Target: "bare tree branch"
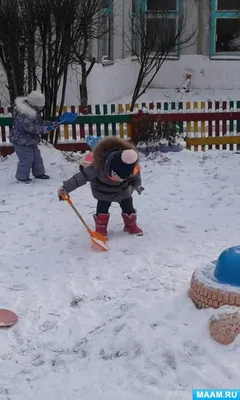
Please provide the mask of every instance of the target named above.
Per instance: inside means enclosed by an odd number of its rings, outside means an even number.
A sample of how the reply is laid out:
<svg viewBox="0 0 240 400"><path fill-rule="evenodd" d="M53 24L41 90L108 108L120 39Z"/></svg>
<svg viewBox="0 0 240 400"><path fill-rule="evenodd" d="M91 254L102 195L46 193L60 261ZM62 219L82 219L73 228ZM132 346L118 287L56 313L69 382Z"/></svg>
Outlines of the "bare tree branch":
<svg viewBox="0 0 240 400"><path fill-rule="evenodd" d="M196 38L196 32L194 31L189 34L185 35L186 18L183 11L177 16L165 10L159 10L148 12L143 11L140 9L133 12L130 18L131 23L129 27L131 34L131 38L125 38L125 44L131 52L137 59L140 65L139 71L131 102L131 112L137 100L147 89L151 84L166 59L169 55L173 55L184 48L191 46ZM141 90L143 83L145 87ZM147 79L147 84L143 82Z"/></svg>
<svg viewBox="0 0 240 400"><path fill-rule="evenodd" d="M52 119L55 117L57 102L57 96L61 86L60 103L60 112L61 114L65 96L68 71L72 53L73 43L75 36L75 30L77 25L78 11L82 0L38 0L36 3L37 19L38 45L42 61L40 66L41 74L41 86L46 96L46 117Z"/></svg>
<svg viewBox="0 0 240 400"><path fill-rule="evenodd" d="M17 95L22 95L24 88L24 59L25 47L23 41L23 35L22 18L18 6L18 0L0 0L0 61L7 77L10 99L12 104Z"/></svg>
<svg viewBox="0 0 240 400"><path fill-rule="evenodd" d="M89 57L89 45L92 40L102 38L111 27L103 28L102 19L105 15L111 21L109 10L112 6L112 0L0 0L0 62L6 74L11 105L17 96L22 95L40 86L46 97L45 117L49 119L55 119L58 94L60 98L60 114L64 103L69 66L74 63L80 65L82 70L81 85L82 104L87 105L87 79L95 64L96 58L90 56L90 65L86 64Z"/></svg>
<svg viewBox="0 0 240 400"><path fill-rule="evenodd" d="M89 66L87 69L87 63L89 47L90 43L95 39L101 39L113 29L112 24L110 24L105 28L102 23L102 19L107 16L111 17L108 13L109 8L111 11L113 4L113 0L81 0L78 11L77 22L77 27L74 31L72 62L81 66L81 76L80 91L81 103L85 108L88 104L87 79L96 62L96 57L91 57Z"/></svg>

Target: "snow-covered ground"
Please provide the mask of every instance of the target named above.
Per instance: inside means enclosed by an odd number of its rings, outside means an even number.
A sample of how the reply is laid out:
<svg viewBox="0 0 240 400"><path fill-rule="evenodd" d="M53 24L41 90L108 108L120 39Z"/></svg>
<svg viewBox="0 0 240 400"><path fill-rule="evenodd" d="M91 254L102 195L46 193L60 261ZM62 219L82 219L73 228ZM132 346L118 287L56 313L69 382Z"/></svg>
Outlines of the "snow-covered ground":
<svg viewBox="0 0 240 400"><path fill-rule="evenodd" d="M214 310L197 310L187 295L192 272L198 266L216 259L221 251L230 246L239 245L240 235L240 196L239 175L240 155L221 152L196 153L184 151L142 161L143 182L145 189L141 196L134 195L139 217L139 224L145 231L145 236L136 238L123 233L120 211L116 205L112 206L109 230L109 252L102 252L91 249L89 237L67 203L58 201L56 191L63 181L78 170L77 162L67 162L60 152L42 145L42 152L51 181L35 181L27 186L14 180L16 161L15 155L0 163L1 196L0 201L0 255L1 307L13 309L19 316L18 324L7 330L0 330L0 398L8 400L147 400L191 400L191 388L238 388L240 383L239 337L229 346L220 346L209 337L207 323ZM88 185L72 193L72 200L91 226L95 205Z"/></svg>

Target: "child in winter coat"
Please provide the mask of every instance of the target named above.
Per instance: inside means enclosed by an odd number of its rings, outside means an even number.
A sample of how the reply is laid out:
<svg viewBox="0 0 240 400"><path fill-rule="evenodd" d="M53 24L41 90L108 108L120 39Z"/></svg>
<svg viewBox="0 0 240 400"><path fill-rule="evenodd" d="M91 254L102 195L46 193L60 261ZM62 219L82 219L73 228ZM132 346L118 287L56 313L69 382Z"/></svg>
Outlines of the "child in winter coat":
<svg viewBox="0 0 240 400"><path fill-rule="evenodd" d="M136 218L136 211L134 208L132 194L135 189L140 194L144 189L141 185L141 177L138 162L138 155L134 146L128 142L119 138L109 137L98 142L93 151L93 163L85 168L80 168L80 172L76 174L68 180L63 182L63 186L58 191L59 201L64 196L89 182L90 183L93 196L97 201L97 208L94 217L97 232L107 237L107 228L109 220L109 209L113 201L119 203L122 211L122 216L124 223L124 231L134 235L143 235L143 231L137 226Z"/></svg>
<svg viewBox="0 0 240 400"><path fill-rule="evenodd" d="M9 137L10 141L13 145L19 160L15 177L18 180L27 183L32 182L29 176L31 169L33 176L39 179L49 179L49 176L45 174L45 170L42 157L38 145L40 142L42 134L47 133L47 127L52 123L41 120L41 112L45 104L45 97L41 92L33 91L26 97L20 97L16 98L13 114L14 120L12 128Z"/></svg>

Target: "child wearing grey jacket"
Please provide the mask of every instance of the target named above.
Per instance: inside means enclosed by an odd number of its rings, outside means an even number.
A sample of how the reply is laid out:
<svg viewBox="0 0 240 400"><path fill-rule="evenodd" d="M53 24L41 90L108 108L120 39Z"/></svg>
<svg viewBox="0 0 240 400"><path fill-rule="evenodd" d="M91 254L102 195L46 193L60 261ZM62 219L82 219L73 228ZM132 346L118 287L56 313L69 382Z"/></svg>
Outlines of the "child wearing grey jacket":
<svg viewBox="0 0 240 400"><path fill-rule="evenodd" d="M97 207L94 219L97 232L107 237L107 228L110 216L109 211L112 202L118 202L121 208L124 225L124 231L130 234L139 236L143 235L143 231L138 227L137 222L136 210L134 210L132 193L135 189L140 195L144 188L142 187L140 170L138 162L138 155L134 146L128 142L116 137L105 138L98 142L93 151L93 163L89 166L83 168L69 180L63 182L63 186L58 191L59 200L62 200L64 196L89 182L90 182L92 194L97 201Z"/></svg>

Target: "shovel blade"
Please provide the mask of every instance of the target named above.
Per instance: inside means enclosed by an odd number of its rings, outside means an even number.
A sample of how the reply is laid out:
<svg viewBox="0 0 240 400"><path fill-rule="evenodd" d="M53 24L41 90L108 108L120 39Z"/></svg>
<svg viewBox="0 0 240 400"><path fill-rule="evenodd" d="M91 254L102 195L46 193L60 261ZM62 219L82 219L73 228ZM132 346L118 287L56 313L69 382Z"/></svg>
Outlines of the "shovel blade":
<svg viewBox="0 0 240 400"><path fill-rule="evenodd" d="M106 251L108 251L108 247L107 247L106 243L108 239L108 238L98 233L99 232L90 231L89 233L91 237L93 243L95 244L102 249Z"/></svg>
<svg viewBox="0 0 240 400"><path fill-rule="evenodd" d="M91 231L90 234L92 237L98 240L104 242L102 243L106 243L108 240L108 238L97 232L93 231Z"/></svg>
<svg viewBox="0 0 240 400"><path fill-rule="evenodd" d="M92 242L103 250L108 251L108 245L107 247L106 242L104 242L101 240L100 240L93 236L91 236Z"/></svg>

